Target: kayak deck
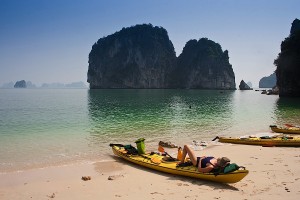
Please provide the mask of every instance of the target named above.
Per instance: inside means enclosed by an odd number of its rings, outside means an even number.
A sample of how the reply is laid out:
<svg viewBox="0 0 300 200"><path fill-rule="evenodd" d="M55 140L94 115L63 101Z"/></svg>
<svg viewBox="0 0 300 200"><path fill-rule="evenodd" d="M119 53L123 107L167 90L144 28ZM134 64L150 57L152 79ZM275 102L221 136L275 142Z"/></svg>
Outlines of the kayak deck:
<svg viewBox="0 0 300 200"><path fill-rule="evenodd" d="M292 147L300 147L300 138L296 138L292 137L290 138L286 137L270 138L261 138L257 137L251 138L233 138L219 137L219 142L226 143L240 144L251 145L269 146L273 146Z"/></svg>
<svg viewBox="0 0 300 200"><path fill-rule="evenodd" d="M248 170L238 170L226 174L222 173L216 175L212 173L203 173L199 172L195 166L191 166L179 167L176 166L179 161L168 162L170 161L164 161L164 156L159 155L155 154L151 155L152 154L133 155L127 154L125 148L117 146L112 146L113 153L118 156L128 161L148 168L167 173L184 176L196 178L204 180L217 182L224 183L235 183L243 179L249 172Z"/></svg>

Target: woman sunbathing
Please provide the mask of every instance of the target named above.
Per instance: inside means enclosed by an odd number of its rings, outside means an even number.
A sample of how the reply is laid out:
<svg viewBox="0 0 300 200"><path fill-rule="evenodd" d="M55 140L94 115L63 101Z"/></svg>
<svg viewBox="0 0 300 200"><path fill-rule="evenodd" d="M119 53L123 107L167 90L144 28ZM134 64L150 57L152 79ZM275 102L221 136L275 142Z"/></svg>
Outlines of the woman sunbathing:
<svg viewBox="0 0 300 200"><path fill-rule="evenodd" d="M224 167L230 163L230 161L227 157L223 157L219 158L202 156L203 157L196 157L194 152L188 145L184 145L182 157L181 162L177 165L179 166L183 163L184 163L186 156L188 155L191 161L195 167L197 167L199 172L205 173L212 172L215 170L219 170L219 169Z"/></svg>

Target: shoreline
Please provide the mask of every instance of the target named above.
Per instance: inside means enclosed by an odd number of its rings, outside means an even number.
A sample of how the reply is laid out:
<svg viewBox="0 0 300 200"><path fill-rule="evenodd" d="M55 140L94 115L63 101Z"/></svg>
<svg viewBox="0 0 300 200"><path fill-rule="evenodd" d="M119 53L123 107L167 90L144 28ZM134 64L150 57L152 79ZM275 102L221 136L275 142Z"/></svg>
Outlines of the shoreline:
<svg viewBox="0 0 300 200"><path fill-rule="evenodd" d="M298 199L300 192L299 186L300 182L300 148L282 147L262 147L258 146L225 144L206 148L200 151L196 151L196 155L201 155L226 156L239 165L244 166L249 170L249 174L244 179L237 183L231 184L222 184L184 177L158 172L135 165L122 160L111 153L111 161L100 161L60 166L53 166L40 169L34 169L17 172L11 172L4 174L0 174L0 198L4 200L9 199L110 199L192 199L196 199L201 197L209 199L282 199ZM92 180L86 181L81 180L82 176L90 176Z"/></svg>
<svg viewBox="0 0 300 200"><path fill-rule="evenodd" d="M20 168L16 169L11 169L9 170L5 169L1 171L0 170L0 175L3 175L13 173L19 173L36 170L46 170L52 168L69 167L83 165L91 165L98 162L111 162L115 160L111 159L93 159L87 160L77 160L65 162L57 163L52 163L47 165L45 164L35 165L27 167L25 167L21 169Z"/></svg>
<svg viewBox="0 0 300 200"><path fill-rule="evenodd" d="M21 172L29 170L47 168L52 167L56 167L81 164L87 163L111 161L114 159L111 156L111 150L108 143L104 143L99 149L106 148L103 150L99 150L103 154L96 154L86 156L81 158L81 157L66 158L66 160L58 159L60 160L49 160L48 162L34 163L29 160L25 165L24 163L13 165L8 164L0 163L0 175L13 172ZM206 136L200 140L195 139L197 138L188 139L184 138L178 143L173 143L179 146L183 146L184 144L188 144L193 146L194 142L205 144L208 144L208 146L203 148L210 148L214 146L225 145L216 141L214 143L212 140L217 134L213 136ZM157 151L158 141L162 140L167 142L173 140L169 138L152 138L146 141L146 151ZM266 135L277 134L272 132L262 131L258 131L256 134L255 132L251 135L263 134L261 135ZM172 156L176 156L178 150L170 149L168 153L171 153ZM202 146L194 146L196 151L202 150ZM124 143L135 146L134 142L127 141ZM34 161L35 161L35 158L30 158ZM224 136L222 134L218 136ZM239 136L242 137L244 136Z"/></svg>

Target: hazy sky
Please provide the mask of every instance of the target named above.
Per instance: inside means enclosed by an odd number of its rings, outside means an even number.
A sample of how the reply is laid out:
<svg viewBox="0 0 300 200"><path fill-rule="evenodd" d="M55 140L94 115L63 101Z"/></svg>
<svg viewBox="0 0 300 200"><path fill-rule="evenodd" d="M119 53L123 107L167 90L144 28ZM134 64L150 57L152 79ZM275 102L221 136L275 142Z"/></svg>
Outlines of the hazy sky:
<svg viewBox="0 0 300 200"><path fill-rule="evenodd" d="M180 0L109 0L105 1L97 0L0 0L0 86L8 82L22 80L31 81L36 84L59 82L66 83L81 81L86 83L88 66L88 56L92 46L98 39L114 33L122 28L145 23L164 27L168 32L170 38L173 43L177 56L181 53L184 46L188 40L205 37L219 43L223 49L229 51L230 62L235 73L237 87L242 79L252 82L253 86L257 86L260 78L270 75L275 69L273 62L280 51L280 44L289 34L292 21L296 18L300 18L300 0Z"/></svg>

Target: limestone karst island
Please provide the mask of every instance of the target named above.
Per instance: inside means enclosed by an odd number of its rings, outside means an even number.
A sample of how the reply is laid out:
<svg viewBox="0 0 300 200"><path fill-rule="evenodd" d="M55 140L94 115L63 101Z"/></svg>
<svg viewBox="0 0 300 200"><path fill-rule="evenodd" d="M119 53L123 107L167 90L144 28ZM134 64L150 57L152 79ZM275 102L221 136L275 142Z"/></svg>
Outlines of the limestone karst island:
<svg viewBox="0 0 300 200"><path fill-rule="evenodd" d="M191 40L187 42L181 54L177 57L172 43L169 38L167 31L161 27L153 26L150 24L145 24L124 28L120 31L106 37L99 39L93 46L89 55L88 80L91 89L102 88L179 88L188 89L192 88L199 89L236 89L235 79L235 75L229 61L228 50L223 51L220 45L206 38L202 38L198 40Z"/></svg>
<svg viewBox="0 0 300 200"><path fill-rule="evenodd" d="M159 27L148 24L142 24L123 29L113 34L99 39L92 47L89 57L89 63L87 77L87 81L90 85L90 89L111 88L159 88L202 89L221 89L232 90L236 89L235 76L232 66L229 62L229 54L227 50L223 51L221 45L206 38L202 38L198 40L191 40L187 42L181 54L177 57L172 42L169 38L167 31L163 27ZM299 50L300 42L300 20L295 19L292 24L289 36L281 43L281 51L276 59L274 57L274 63L277 68L274 74L270 83L262 85L262 87L271 86L277 86L281 97L288 96L295 97L300 96L300 64L299 59L300 55ZM244 86L242 79L239 88L252 89ZM263 78L262 83L269 79Z"/></svg>

